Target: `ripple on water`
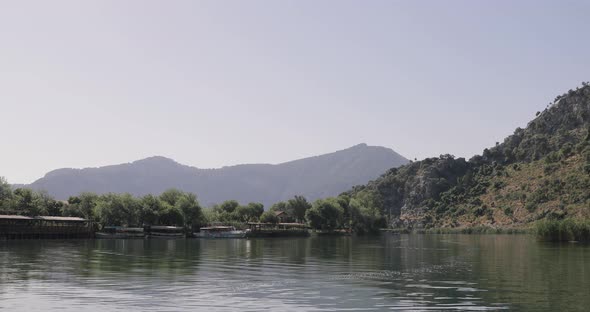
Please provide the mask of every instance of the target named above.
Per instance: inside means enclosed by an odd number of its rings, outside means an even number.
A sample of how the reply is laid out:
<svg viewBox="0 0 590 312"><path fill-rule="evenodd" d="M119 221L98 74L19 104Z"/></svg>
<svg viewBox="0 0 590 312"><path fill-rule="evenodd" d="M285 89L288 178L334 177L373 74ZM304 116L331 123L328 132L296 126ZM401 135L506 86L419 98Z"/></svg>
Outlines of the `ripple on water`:
<svg viewBox="0 0 590 312"><path fill-rule="evenodd" d="M542 252L545 257L556 251L545 248L540 251L518 239L491 241L487 238L455 236L401 236L385 235L379 238L319 238L272 240L217 240L43 241L0 242L0 308L9 311L190 311L389 311L393 310L424 311L441 310L484 311L523 307L523 301L539 310L551 311L540 282L528 288L520 287L524 278L541 277L551 271L533 266L545 263L529 261L530 267L521 266L527 254L516 253L526 249L532 256ZM561 274L583 286L590 286L589 270L579 270L578 276ZM571 265L580 269L579 260L589 253L573 255ZM494 248L499 244L510 253L504 253ZM570 297L578 294L575 289L567 288ZM578 301L588 300L580 295Z"/></svg>

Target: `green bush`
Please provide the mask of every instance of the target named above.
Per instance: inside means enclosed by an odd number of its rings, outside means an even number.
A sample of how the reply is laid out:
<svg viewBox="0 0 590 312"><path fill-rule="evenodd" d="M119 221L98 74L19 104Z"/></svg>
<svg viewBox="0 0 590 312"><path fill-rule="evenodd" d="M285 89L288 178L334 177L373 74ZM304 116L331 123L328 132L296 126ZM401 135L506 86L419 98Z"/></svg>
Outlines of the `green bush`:
<svg viewBox="0 0 590 312"><path fill-rule="evenodd" d="M488 207L486 205L482 205L482 206L477 207L472 210L473 215L477 217L482 216L486 214L488 210Z"/></svg>
<svg viewBox="0 0 590 312"><path fill-rule="evenodd" d="M544 167L544 174L549 175L553 173L558 169L558 165L554 164L545 164Z"/></svg>
<svg viewBox="0 0 590 312"><path fill-rule="evenodd" d="M531 201L527 201L525 205L525 209L530 212L531 212L535 211L538 205L538 203Z"/></svg>
<svg viewBox="0 0 590 312"><path fill-rule="evenodd" d="M497 181L493 183L493 188L496 190L498 190L504 187L505 186L505 182L501 181Z"/></svg>

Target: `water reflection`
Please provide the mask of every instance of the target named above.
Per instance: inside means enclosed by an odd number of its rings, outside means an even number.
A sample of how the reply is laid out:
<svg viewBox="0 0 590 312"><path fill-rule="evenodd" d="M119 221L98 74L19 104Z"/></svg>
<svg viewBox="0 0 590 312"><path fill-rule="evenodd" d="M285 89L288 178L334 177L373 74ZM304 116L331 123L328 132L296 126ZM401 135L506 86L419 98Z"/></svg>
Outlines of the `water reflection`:
<svg viewBox="0 0 590 312"><path fill-rule="evenodd" d="M118 240L10 241L0 242L0 307L10 311L79 311L83 306L86 311L164 311L168 310L219 311L306 311L475 310L492 310L511 309L537 311L568 310L584 310L590 303L588 293L590 286L589 247L575 244L553 245L538 243L527 236L427 235L384 235L380 237L323 237L278 239L226 240Z"/></svg>

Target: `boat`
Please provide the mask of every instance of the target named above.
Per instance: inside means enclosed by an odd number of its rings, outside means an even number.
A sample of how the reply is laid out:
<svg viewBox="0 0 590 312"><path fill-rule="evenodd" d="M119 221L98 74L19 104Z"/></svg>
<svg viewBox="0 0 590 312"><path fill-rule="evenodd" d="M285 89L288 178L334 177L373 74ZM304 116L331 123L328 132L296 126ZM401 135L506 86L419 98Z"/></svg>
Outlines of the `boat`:
<svg viewBox="0 0 590 312"><path fill-rule="evenodd" d="M248 223L249 229L246 236L249 238L256 238L279 237L309 237L310 235L308 228L305 224L297 223L267 223L252 222Z"/></svg>
<svg viewBox="0 0 590 312"><path fill-rule="evenodd" d="M210 227L204 227L200 228L200 232L196 233L193 233L193 236L197 238L243 238L247 235L247 231L238 230L232 226L212 226Z"/></svg>
<svg viewBox="0 0 590 312"><path fill-rule="evenodd" d="M352 231L344 229L344 230L323 231L315 231L316 235L321 236L352 236Z"/></svg>
<svg viewBox="0 0 590 312"><path fill-rule="evenodd" d="M144 229L142 228L125 227L119 226L105 226L100 231L95 234L97 238L120 239L141 238L145 237Z"/></svg>
<svg viewBox="0 0 590 312"><path fill-rule="evenodd" d="M185 236L183 227L169 226L150 226L146 227L148 234L148 238L184 238Z"/></svg>

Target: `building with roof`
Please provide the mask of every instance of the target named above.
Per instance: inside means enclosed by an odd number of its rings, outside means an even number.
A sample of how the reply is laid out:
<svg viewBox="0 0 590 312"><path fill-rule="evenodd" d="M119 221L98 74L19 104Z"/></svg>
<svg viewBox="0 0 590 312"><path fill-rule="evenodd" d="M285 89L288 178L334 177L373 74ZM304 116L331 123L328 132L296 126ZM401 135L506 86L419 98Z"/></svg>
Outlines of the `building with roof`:
<svg viewBox="0 0 590 312"><path fill-rule="evenodd" d="M82 218L74 217L48 216L38 216L34 217L18 215L0 215L0 238L10 239L43 238L86 238L94 236L94 224L88 220Z"/></svg>

